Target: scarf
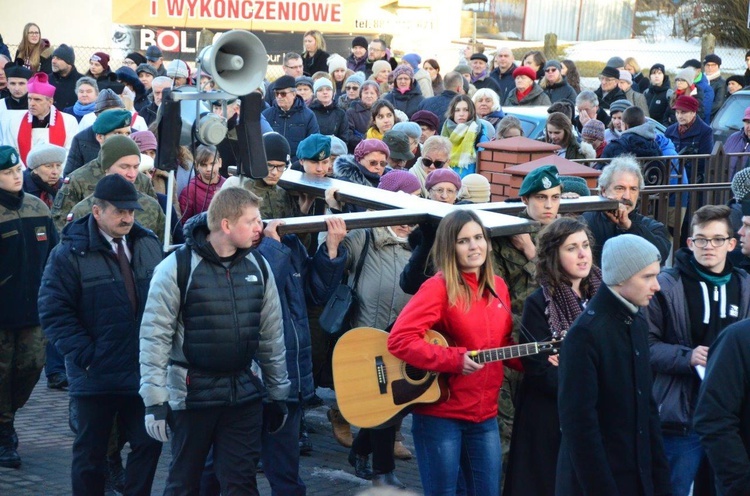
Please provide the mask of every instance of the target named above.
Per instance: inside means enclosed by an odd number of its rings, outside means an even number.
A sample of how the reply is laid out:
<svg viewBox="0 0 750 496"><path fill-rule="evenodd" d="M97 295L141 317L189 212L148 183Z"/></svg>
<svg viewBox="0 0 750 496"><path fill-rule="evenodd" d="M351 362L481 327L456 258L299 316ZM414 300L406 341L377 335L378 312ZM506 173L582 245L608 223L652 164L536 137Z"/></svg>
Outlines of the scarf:
<svg viewBox="0 0 750 496"><path fill-rule="evenodd" d="M420 183L421 187L421 193L423 198L428 198L428 192L425 186L426 180L428 173L424 168L420 159L418 162L409 169L409 172L416 176Z"/></svg>
<svg viewBox="0 0 750 496"><path fill-rule="evenodd" d="M479 80L482 80L487 77L487 70L486 70L482 72L477 76L475 76L472 71L471 78L471 82L473 83Z"/></svg>
<svg viewBox="0 0 750 496"><path fill-rule="evenodd" d="M681 137L683 135L691 128L695 121L695 119L692 120L694 121L692 121L686 125L679 125L678 123L678 132Z"/></svg>
<svg viewBox="0 0 750 496"><path fill-rule="evenodd" d="M556 338L562 338L582 311L585 304L594 295L601 285L601 271L597 266L592 266L589 276L588 291L580 299L569 285L563 284L553 290L546 278L539 278L546 304L545 312L547 316L552 336Z"/></svg>
<svg viewBox="0 0 750 496"><path fill-rule="evenodd" d="M368 129L366 133L366 139L377 139L382 141L383 139L384 133L381 133L374 125Z"/></svg>
<svg viewBox="0 0 750 496"><path fill-rule="evenodd" d="M534 87L533 84L531 86L522 92L516 90L516 96L519 103L532 91Z"/></svg>
<svg viewBox="0 0 750 496"><path fill-rule="evenodd" d="M706 78L710 81L713 81L721 77L721 71L718 71L712 75L706 74L704 74Z"/></svg>
<svg viewBox="0 0 750 496"><path fill-rule="evenodd" d="M77 101L76 102L73 107L73 111L74 115L78 117L82 117L85 115L94 111L97 102L93 102L89 104L84 105Z"/></svg>
<svg viewBox="0 0 750 496"><path fill-rule="evenodd" d="M370 183L370 185L376 188L378 186L381 176L375 173L371 172L362 165L358 163L357 166L359 170L363 175L366 180Z"/></svg>
<svg viewBox="0 0 750 496"><path fill-rule="evenodd" d="M60 111L52 106L49 118L49 143L61 146L65 146L66 136L66 132L63 118ZM32 146L32 121L33 117L28 111L25 117L21 121L18 137L18 144L21 160L25 163Z"/></svg>
<svg viewBox="0 0 750 496"><path fill-rule="evenodd" d="M726 270L729 266L728 262L726 268L725 266L724 275L708 273L700 269L702 268L695 260L693 256L690 260L690 262L696 272L701 278L715 286L724 286L730 282L732 275L732 270Z"/></svg>
<svg viewBox="0 0 750 496"><path fill-rule="evenodd" d="M462 177L474 170L466 170L472 168L476 165L477 152L475 144L479 135L480 129L480 124L475 120L468 123L456 124L453 120L449 119L445 123L441 135L449 138L453 146L452 147L450 157L450 166Z"/></svg>
<svg viewBox="0 0 750 496"><path fill-rule="evenodd" d="M50 208L52 208L54 202L55 196L59 188L60 182L58 181L55 186L51 186L47 183L42 180L41 177L32 171L30 175L32 182L41 190L39 198Z"/></svg>

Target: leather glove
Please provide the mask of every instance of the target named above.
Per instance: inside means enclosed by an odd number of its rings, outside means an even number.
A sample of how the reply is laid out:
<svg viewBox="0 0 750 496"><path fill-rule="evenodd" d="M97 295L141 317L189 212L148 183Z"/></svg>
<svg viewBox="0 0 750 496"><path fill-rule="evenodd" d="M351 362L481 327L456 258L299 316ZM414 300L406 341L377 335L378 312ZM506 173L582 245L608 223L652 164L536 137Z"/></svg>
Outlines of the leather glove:
<svg viewBox="0 0 750 496"><path fill-rule="evenodd" d="M166 420L168 412L168 407L167 403L163 403L145 408L145 427L149 436L158 441L163 442L168 442L167 425Z"/></svg>
<svg viewBox="0 0 750 496"><path fill-rule="evenodd" d="M286 403L282 401L272 401L263 405L263 428L269 433L274 434L281 430L285 425L288 415L288 409Z"/></svg>

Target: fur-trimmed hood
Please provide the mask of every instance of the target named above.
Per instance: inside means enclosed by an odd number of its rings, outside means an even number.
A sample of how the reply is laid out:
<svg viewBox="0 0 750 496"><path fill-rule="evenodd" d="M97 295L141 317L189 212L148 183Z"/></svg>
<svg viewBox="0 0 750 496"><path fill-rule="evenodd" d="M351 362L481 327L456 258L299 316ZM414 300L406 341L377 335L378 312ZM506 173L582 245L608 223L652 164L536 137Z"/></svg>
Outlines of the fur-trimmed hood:
<svg viewBox="0 0 750 496"><path fill-rule="evenodd" d="M379 182L380 177L368 171L356 161L354 155L343 155L338 157L334 163L334 178L366 186L377 187ZM387 173L392 169L387 166L383 174Z"/></svg>

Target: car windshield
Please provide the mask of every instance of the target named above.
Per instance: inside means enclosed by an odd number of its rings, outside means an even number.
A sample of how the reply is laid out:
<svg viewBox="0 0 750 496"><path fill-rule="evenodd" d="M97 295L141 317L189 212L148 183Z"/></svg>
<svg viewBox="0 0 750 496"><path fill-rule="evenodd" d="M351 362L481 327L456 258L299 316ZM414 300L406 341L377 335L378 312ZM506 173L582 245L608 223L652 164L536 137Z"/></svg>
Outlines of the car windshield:
<svg viewBox="0 0 750 496"><path fill-rule="evenodd" d="M750 103L750 95L744 95L729 98L719 113L714 119L711 124L714 129L729 129L738 130L742 128L744 111Z"/></svg>

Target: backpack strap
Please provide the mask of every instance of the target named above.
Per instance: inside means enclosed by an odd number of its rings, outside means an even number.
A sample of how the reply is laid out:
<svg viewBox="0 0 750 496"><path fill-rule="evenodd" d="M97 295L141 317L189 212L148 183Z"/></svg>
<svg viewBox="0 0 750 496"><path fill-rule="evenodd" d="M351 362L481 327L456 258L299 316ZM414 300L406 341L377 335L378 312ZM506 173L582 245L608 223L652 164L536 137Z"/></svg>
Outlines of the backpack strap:
<svg viewBox="0 0 750 496"><path fill-rule="evenodd" d="M366 237L364 246L359 260L355 269L354 279L353 281L352 288L356 290L357 285L364 263L368 250L370 242L371 234L371 230L366 228L365 232Z"/></svg>
<svg viewBox="0 0 750 496"><path fill-rule="evenodd" d="M188 281L190 273L192 253L190 247L186 244L184 244L174 252L177 264L177 282L180 293L180 310L185 302Z"/></svg>
<svg viewBox="0 0 750 496"><path fill-rule="evenodd" d="M262 256L259 251L255 249L251 251L257 262L262 273L264 287L266 282L268 279L268 273L265 259Z"/></svg>

